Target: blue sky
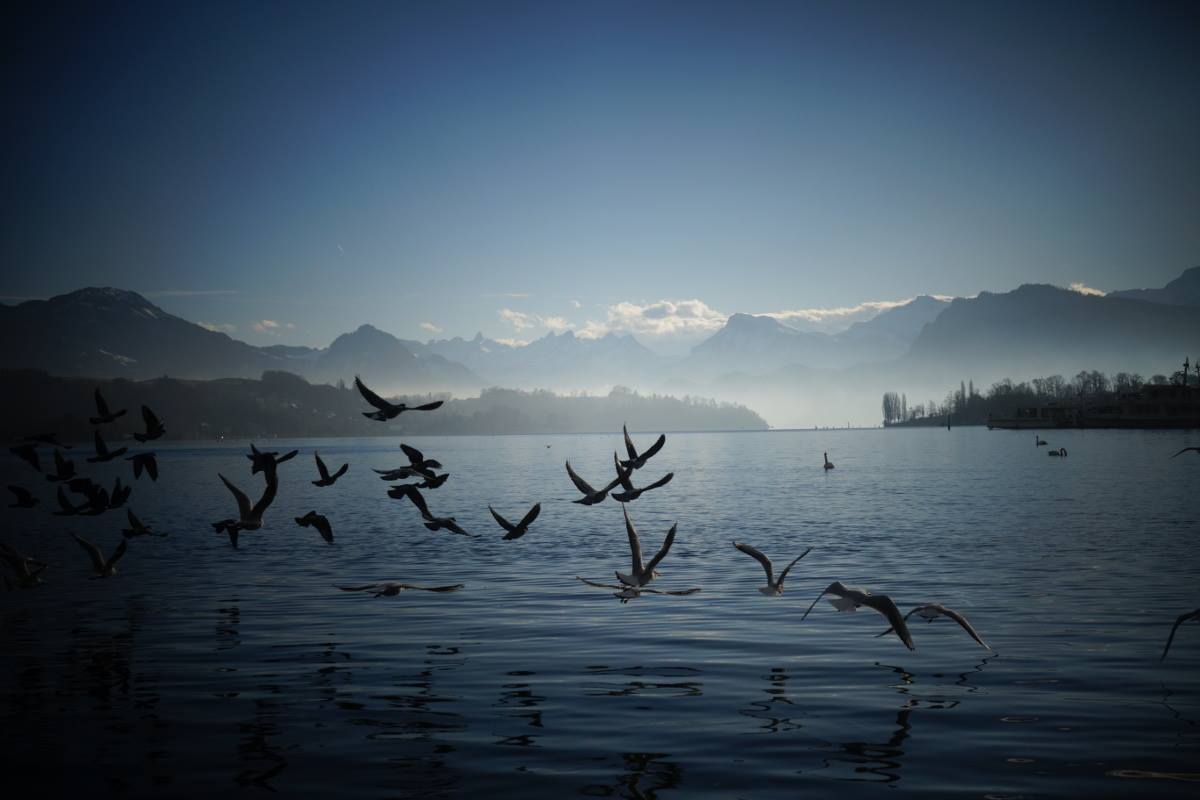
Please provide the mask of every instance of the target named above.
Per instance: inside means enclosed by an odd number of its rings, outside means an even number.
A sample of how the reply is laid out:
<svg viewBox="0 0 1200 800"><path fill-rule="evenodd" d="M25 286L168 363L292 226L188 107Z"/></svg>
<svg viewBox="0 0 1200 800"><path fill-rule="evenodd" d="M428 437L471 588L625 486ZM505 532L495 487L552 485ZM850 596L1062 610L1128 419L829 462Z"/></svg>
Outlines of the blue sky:
<svg viewBox="0 0 1200 800"><path fill-rule="evenodd" d="M174 313L232 331L248 341L320 345L365 321L411 339L475 333L523 340L568 327L592 333L621 326L670 349L661 331L707 331L728 313L847 307L929 293L964 295L1037 281L1115 289L1161 285L1200 261L1200 5L1193 4L719 3L439 3L203 5L182 9L164 4L13 14L5 31L5 234L0 240L3 297L42 297L87 285L111 285L143 292Z"/></svg>

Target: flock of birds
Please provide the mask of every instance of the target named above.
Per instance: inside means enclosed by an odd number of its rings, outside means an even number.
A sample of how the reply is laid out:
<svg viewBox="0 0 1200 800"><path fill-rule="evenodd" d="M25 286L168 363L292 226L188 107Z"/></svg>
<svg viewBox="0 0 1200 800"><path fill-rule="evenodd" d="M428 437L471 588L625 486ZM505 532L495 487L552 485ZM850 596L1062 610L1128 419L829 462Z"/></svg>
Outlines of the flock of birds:
<svg viewBox="0 0 1200 800"><path fill-rule="evenodd" d="M611 590L623 604L644 594L689 595L701 592L700 587L670 590L649 587L676 539L677 523L668 530L661 546L648 561L643 558L639 533L629 515L628 505L650 491L671 483L673 472L639 487L633 477L665 446L665 434L639 453L627 429L623 427L626 460L613 453L614 478L596 488L577 474L567 459L565 470L581 496L572 502L591 507L610 497L621 504L631 556L630 572L614 571L614 584L575 577L588 586ZM29 437L9 450L57 485L58 516L96 515L125 506L133 489L117 478L111 491L76 473L75 462L62 453L70 448L50 432ZM891 597L834 581L821 591L801 618L802 622L825 595L838 612L852 612L864 607L880 614L890 626L876 636L894 633L910 651L916 648L907 623L914 614L930 623L941 615L955 622L980 646L991 649L963 614L937 603L922 603L903 614ZM384 482L409 480L387 488L389 498L408 499L420 514L426 528L473 538L452 516L433 515L421 490L435 490L449 479L441 463L406 444L399 445L409 463L393 469L375 471ZM225 535L236 549L241 532L259 530L279 488L279 465L297 456L298 449L282 454L250 446L251 476L262 472L265 484L256 502L221 473L217 475L235 499L237 514L211 523L214 530ZM89 463L105 463L124 456L131 465L134 482L144 474L152 481L158 480L158 463L152 451L126 455L128 447L109 448L98 428L125 415L127 409L111 410L97 387L94 394L97 415L88 418L94 429L95 456L85 459ZM129 527L122 529L123 538L108 556L92 542L71 533L91 562L93 579L113 577L131 539L144 536L167 536L142 522L131 509L125 509ZM40 586L47 563L20 553L10 545L0 541L0 561L9 571L2 576L7 590ZM787 574L813 549L808 548L776 575L773 561L751 544L733 541L732 547L756 560L765 572L766 584L757 591L771 597L782 595ZM414 406L386 401L355 377L355 387L374 410L362 414L371 420L388 421L407 411L434 411L443 401ZM389 598L407 590L454 592L465 585L429 586L389 581L335 588ZM538 502L514 524L489 504L489 511L504 533L503 540L515 540L527 534L542 510ZM141 408L145 430L133 435L141 445L164 436L166 427L145 404ZM330 519L314 510L294 519L299 526L314 528L330 545L335 540ZM310 482L317 487L330 487L350 469L348 463L331 472L318 453L313 452L318 478ZM38 505L38 498L27 488L9 485L16 501L9 507L29 509ZM1200 620L1199 609L1177 617L1161 657L1165 659L1180 624ZM53 447L54 472L44 472L38 445ZM1050 456L1067 456L1065 448L1049 451ZM825 452L823 469L835 469ZM1175 454L1200 451L1200 447L1187 447ZM67 492L83 496L81 502L73 502ZM1036 447L1048 444L1035 434Z"/></svg>

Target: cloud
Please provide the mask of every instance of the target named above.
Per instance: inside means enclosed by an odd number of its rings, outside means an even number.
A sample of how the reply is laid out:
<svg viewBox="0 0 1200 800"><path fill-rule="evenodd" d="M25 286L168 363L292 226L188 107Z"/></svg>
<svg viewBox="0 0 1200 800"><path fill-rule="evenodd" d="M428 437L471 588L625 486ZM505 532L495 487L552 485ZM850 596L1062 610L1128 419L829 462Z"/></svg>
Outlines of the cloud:
<svg viewBox="0 0 1200 800"><path fill-rule="evenodd" d="M507 308L503 308L498 311L499 316L502 320L511 324L518 332L527 329L535 327L539 324L538 318L534 315L529 314L517 311Z"/></svg>
<svg viewBox="0 0 1200 800"><path fill-rule="evenodd" d="M541 324L550 330L556 333L560 333L564 331L575 327L573 323L568 322L565 317L559 316L540 317Z"/></svg>
<svg viewBox="0 0 1200 800"><path fill-rule="evenodd" d="M145 296L150 298L161 297L191 297L214 296L226 296L240 294L237 290L226 289L208 290L195 290L167 289L158 291L146 292Z"/></svg>
<svg viewBox="0 0 1200 800"><path fill-rule="evenodd" d="M211 323L203 321L196 323L201 327L214 332L220 332L228 334L234 333L237 329L236 325L229 323Z"/></svg>
<svg viewBox="0 0 1200 800"><path fill-rule="evenodd" d="M837 327L848 327L851 323L872 318L882 312L912 302L911 298L897 301L866 301L853 306L847 306L823 308L811 308L769 312L765 312L761 316L768 316L787 323L799 322L815 329L821 329Z"/></svg>
<svg viewBox="0 0 1200 800"><path fill-rule="evenodd" d="M522 347L528 345L531 341L513 338L497 338L493 341L512 347Z"/></svg>
<svg viewBox="0 0 1200 800"><path fill-rule="evenodd" d="M607 307L604 326L610 331L621 331L652 336L699 334L718 330L724 325L729 315L714 309L699 299L663 300L642 304L625 301ZM591 330L596 333L600 328L598 323L588 323Z"/></svg>
<svg viewBox="0 0 1200 800"><path fill-rule="evenodd" d="M279 323L275 321L267 319L264 319L253 323L252 328L255 332L264 333L273 332L280 327Z"/></svg>
<svg viewBox="0 0 1200 800"><path fill-rule="evenodd" d="M580 301L572 299L570 302L573 308L578 309L582 309L582 304Z"/></svg>
<svg viewBox="0 0 1200 800"><path fill-rule="evenodd" d="M1073 282L1068 287L1070 290L1084 295L1095 296L1105 296L1107 292L1087 286L1081 282Z"/></svg>
<svg viewBox="0 0 1200 800"><path fill-rule="evenodd" d="M435 334L442 333L444 329L431 322L419 322L419 327L424 330Z"/></svg>

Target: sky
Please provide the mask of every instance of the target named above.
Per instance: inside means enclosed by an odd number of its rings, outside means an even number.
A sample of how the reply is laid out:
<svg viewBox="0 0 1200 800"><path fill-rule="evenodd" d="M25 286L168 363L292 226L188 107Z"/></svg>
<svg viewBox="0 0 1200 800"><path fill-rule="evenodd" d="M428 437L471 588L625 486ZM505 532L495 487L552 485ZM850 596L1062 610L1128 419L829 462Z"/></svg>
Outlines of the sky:
<svg viewBox="0 0 1200 800"><path fill-rule="evenodd" d="M56 7L41 2L9 14L3 34L4 177L0 302L54 295L87 285L138 290L167 310L254 343L324 344L366 322L405 338L485 335L519 342L564 329L586 336L624 329L662 352L712 332L732 312L773 313L802 327L832 330L916 294L969 295L1036 282L1116 289L1163 285L1200 259L1200 5L1193 3L724 3L590 2L214 3Z"/></svg>

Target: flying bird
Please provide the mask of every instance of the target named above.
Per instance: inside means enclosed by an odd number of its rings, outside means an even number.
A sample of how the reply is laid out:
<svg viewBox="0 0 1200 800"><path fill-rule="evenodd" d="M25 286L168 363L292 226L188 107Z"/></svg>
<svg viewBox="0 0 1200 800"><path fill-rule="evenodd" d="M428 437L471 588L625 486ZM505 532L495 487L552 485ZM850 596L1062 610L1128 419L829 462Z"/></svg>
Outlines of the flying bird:
<svg viewBox="0 0 1200 800"><path fill-rule="evenodd" d="M109 509L116 509L122 506L128 499L132 491L132 487L123 486L119 475L115 481L113 488L109 496Z"/></svg>
<svg viewBox="0 0 1200 800"><path fill-rule="evenodd" d="M624 491L619 493L613 492L611 496L615 500L622 503L633 502L645 492L665 485L671 481L674 473L669 473L658 480L642 488L635 488L630 479L632 472L631 468L623 473L621 464L618 460L617 455L614 451L613 458L619 482Z"/></svg>
<svg viewBox="0 0 1200 800"><path fill-rule="evenodd" d="M8 485L8 489L13 493L15 502L8 507L13 508L32 508L38 504L39 500L28 490L22 487L14 485Z"/></svg>
<svg viewBox="0 0 1200 800"><path fill-rule="evenodd" d="M46 475L47 480L53 482L65 482L70 480L75 477L75 466L73 460L65 458L58 449L54 451L55 467L56 473L53 475Z"/></svg>
<svg viewBox="0 0 1200 800"><path fill-rule="evenodd" d="M245 455L252 463L251 473L255 474L261 471L265 471L270 475L274 473L278 465L293 458L298 454L298 450L293 450L281 456L275 451L259 451L251 442L251 453Z"/></svg>
<svg viewBox="0 0 1200 800"><path fill-rule="evenodd" d="M112 460L126 453L128 448L122 447L115 450L109 450L103 438L98 430L95 430L94 437L96 455L85 460L89 463L104 463Z"/></svg>
<svg viewBox="0 0 1200 800"><path fill-rule="evenodd" d="M126 409L121 409L115 412L111 412L108 405L102 395L99 388L94 389L94 396L97 412L97 416L88 418L91 425L96 425L109 423L126 414Z"/></svg>
<svg viewBox="0 0 1200 800"><path fill-rule="evenodd" d="M41 433L34 435L25 437L25 441L45 444L54 447L65 449L71 449L71 445L64 444L59 441L54 433Z"/></svg>
<svg viewBox="0 0 1200 800"><path fill-rule="evenodd" d="M259 530L263 523L263 515L275 498L278 487L278 481L273 472L268 472L266 486L260 499L251 507L248 496L218 472L218 476L233 495L238 507L238 519L231 518L212 523L214 530L227 533L233 546L238 547L238 535L241 530Z"/></svg>
<svg viewBox="0 0 1200 800"><path fill-rule="evenodd" d="M603 501L611 490L621 483L623 477L627 479L632 470L627 468L624 474L619 472L617 478L600 490L595 489L575 473L568 460L566 464L566 469L570 478L577 488L585 496L572 502L585 505L593 505Z"/></svg>
<svg viewBox="0 0 1200 800"><path fill-rule="evenodd" d="M346 473L348 469L348 463L344 463L336 472L331 474L317 452L314 450L314 457L317 468L320 475L320 479L312 482L313 485L320 487L325 487L333 485L337 479Z"/></svg>
<svg viewBox="0 0 1200 800"><path fill-rule="evenodd" d="M56 516L73 516L79 514L79 509L73 504L68 499L62 485L59 485L57 493L57 499L59 506L59 510L52 513Z"/></svg>
<svg viewBox="0 0 1200 800"><path fill-rule="evenodd" d="M624 585L640 588L645 586L658 576L655 567L665 558L675 539L678 524L673 524L666 536L663 545L649 562L643 564L639 537L635 527L628 514L627 506L622 506L631 554L632 565L630 574L615 572L617 579Z"/></svg>
<svg viewBox="0 0 1200 800"><path fill-rule="evenodd" d="M528 531L528 527L534 522L540 513L541 509L540 503L536 503L518 523L514 525L497 512L489 505L488 508L492 515L499 525L507 531L502 540L511 540L520 538Z"/></svg>
<svg viewBox="0 0 1200 800"><path fill-rule="evenodd" d="M1163 651L1160 661L1164 660L1172 643L1175 634L1180 625L1186 622L1194 620L1200 622L1200 608L1196 610L1182 614L1176 619Z"/></svg>
<svg viewBox="0 0 1200 800"><path fill-rule="evenodd" d="M784 582L788 574L794 565L811 551L811 547L787 565L777 579L774 575L772 561L756 548L750 545L733 541L733 546L740 551L756 559L762 566L766 572L767 585L757 590L765 596L780 596L784 590Z"/></svg>
<svg viewBox="0 0 1200 800"><path fill-rule="evenodd" d="M410 461L411 467L421 473L431 472L435 469L440 469L444 467L440 462L430 459L425 459L422 452L415 448L401 442L400 447Z"/></svg>
<svg viewBox="0 0 1200 800"><path fill-rule="evenodd" d="M421 493L411 483L393 488L398 494L393 494L389 490L389 495L394 497L407 496L418 509L425 520L424 526L432 531L445 529L456 534L470 537L474 536L458 525L454 517L436 517L432 515Z"/></svg>
<svg viewBox="0 0 1200 800"><path fill-rule="evenodd" d="M92 579L112 577L117 571L116 564L124 556L129 542L124 538L120 541L110 557L106 559L97 546L76 534L72 533L73 538L88 554L92 563L94 572Z"/></svg>
<svg viewBox="0 0 1200 800"><path fill-rule="evenodd" d="M155 453L151 452L139 453L125 459L132 462L133 475L135 480L139 479L144 470L152 481L157 481L158 473L158 467Z"/></svg>
<svg viewBox="0 0 1200 800"><path fill-rule="evenodd" d="M436 401L421 405L410 407L403 403L395 404L388 402L365 386L357 375L355 381L355 386L366 401L377 410L373 412L362 412L363 416L378 421L386 421L394 418L404 412L414 410L425 411L434 410L440 407L444 401Z"/></svg>
<svg viewBox="0 0 1200 800"><path fill-rule="evenodd" d="M805 619L823 596L829 594L836 596L838 600L830 600L831 604L840 612L853 612L863 605L883 615L909 650L915 650L908 628L895 603L886 595L874 595L864 589L844 586L841 582L835 581L823 590L816 598L802 617L801 622Z"/></svg>
<svg viewBox="0 0 1200 800"><path fill-rule="evenodd" d="M927 603L916 606L903 616L905 621L915 613L924 618L928 623L940 616L945 616L959 624L975 641L986 649L991 650L990 646L984 642L966 618L958 612L936 603ZM893 632L893 628L889 628L876 636L881 637Z"/></svg>
<svg viewBox="0 0 1200 800"><path fill-rule="evenodd" d="M328 518L313 511L309 511L303 516L294 518L297 524L304 527L314 527L320 534L327 543L332 544L334 540L332 528L329 522Z"/></svg>
<svg viewBox="0 0 1200 800"><path fill-rule="evenodd" d="M31 588L43 583L40 575L48 567L47 563L36 559L24 556L6 543L0 542L0 562L5 563L13 572L19 588Z"/></svg>
<svg viewBox="0 0 1200 800"><path fill-rule="evenodd" d="M17 445L9 448L9 452L15 455L19 458L27 463L40 473L42 470L38 453L35 445L27 443Z"/></svg>
<svg viewBox="0 0 1200 800"><path fill-rule="evenodd" d="M620 584L604 584L588 580L579 576L575 577L586 585L595 587L616 590L613 596L620 599L623 604L638 597L644 593L663 595L680 596L692 595L701 591L701 587L695 587L683 590L662 590L645 587L637 587Z"/></svg>
<svg viewBox="0 0 1200 800"><path fill-rule="evenodd" d="M381 582L357 586L335 586L334 588L349 592L370 591L374 597L389 596L395 596L406 590L416 590L445 593L457 591L466 585L460 584L446 586L430 587L394 582Z"/></svg>
<svg viewBox="0 0 1200 800"><path fill-rule="evenodd" d="M826 451L823 455L824 457L824 461L823 468L826 470L831 470L835 468L835 465L829 461L828 456Z"/></svg>
<svg viewBox="0 0 1200 800"><path fill-rule="evenodd" d="M1200 454L1200 447L1185 447L1174 454L1172 458L1176 457L1181 454L1185 452L1194 451Z"/></svg>
<svg viewBox="0 0 1200 800"><path fill-rule="evenodd" d="M128 539L133 537L147 535L166 538L167 534L154 532L151 527L144 524L131 510L127 510L127 516L129 527L122 530L123 536Z"/></svg>
<svg viewBox="0 0 1200 800"><path fill-rule="evenodd" d="M165 434L165 428L153 411L145 405L141 405L141 413L144 423L146 429L144 433L139 433L135 432L133 435L136 440L141 443L156 439Z"/></svg>
<svg viewBox="0 0 1200 800"><path fill-rule="evenodd" d="M661 434L655 442L645 451L639 455L627 430L627 426L623 425L623 431L625 444L629 458L620 464L631 471L644 467L647 461L661 450L666 441L665 434Z"/></svg>
<svg viewBox="0 0 1200 800"><path fill-rule="evenodd" d="M110 501L109 493L104 488L94 485L90 485L86 491L87 498L86 503L78 507L79 513L94 516L101 514L108 510Z"/></svg>
<svg viewBox="0 0 1200 800"><path fill-rule="evenodd" d="M443 485L449 477L449 473L445 473L432 477L428 477L423 481L415 485L419 488L430 489L435 489Z"/></svg>
<svg viewBox="0 0 1200 800"><path fill-rule="evenodd" d="M405 466L389 470L372 469L380 476L380 479L388 482L415 477L421 477L427 480L431 480L435 477L433 471L419 470L409 466Z"/></svg>

